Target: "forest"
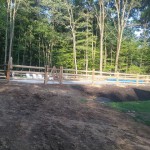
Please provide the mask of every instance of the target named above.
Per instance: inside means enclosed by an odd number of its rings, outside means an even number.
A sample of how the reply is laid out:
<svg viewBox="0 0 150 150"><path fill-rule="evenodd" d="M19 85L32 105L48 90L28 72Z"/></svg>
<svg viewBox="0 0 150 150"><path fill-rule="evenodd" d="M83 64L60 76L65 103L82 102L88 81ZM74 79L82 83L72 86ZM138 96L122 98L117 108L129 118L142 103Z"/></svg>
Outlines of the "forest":
<svg viewBox="0 0 150 150"><path fill-rule="evenodd" d="M148 0L0 0L0 65L7 64L11 57L13 58L13 64L35 66L42 66L47 65L75 69L77 74L77 70L84 70L88 71L93 69L106 72L119 72L132 73L149 74L150 70L150 1Z"/></svg>

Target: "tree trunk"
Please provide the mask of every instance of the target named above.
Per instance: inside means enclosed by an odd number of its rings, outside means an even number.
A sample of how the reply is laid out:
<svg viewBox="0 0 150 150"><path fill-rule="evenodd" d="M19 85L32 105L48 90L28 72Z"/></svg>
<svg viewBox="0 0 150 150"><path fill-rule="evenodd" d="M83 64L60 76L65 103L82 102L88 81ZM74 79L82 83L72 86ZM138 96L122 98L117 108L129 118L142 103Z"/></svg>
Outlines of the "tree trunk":
<svg viewBox="0 0 150 150"><path fill-rule="evenodd" d="M100 72L104 71L103 70L103 46L104 38L103 40L104 36L104 29L105 15L105 11L104 0L99 0L99 6L100 8L99 17L97 17L99 23L97 24L99 24L100 36L100 66L99 64L100 68Z"/></svg>
<svg viewBox="0 0 150 150"><path fill-rule="evenodd" d="M26 38L25 41L25 48L23 52L23 58L22 65L25 65L25 53L27 45Z"/></svg>
<svg viewBox="0 0 150 150"><path fill-rule="evenodd" d="M137 0L135 0L129 3L128 0L115 0L114 3L115 9L116 7L117 19L117 24L114 24L117 29L118 29L117 42L116 58L115 65L115 72L119 71L118 70L118 67L119 57L121 46L122 38L124 29L126 26L126 24L128 20L130 13L131 9L133 9L133 8L138 6L139 5L139 1Z"/></svg>
<svg viewBox="0 0 150 150"><path fill-rule="evenodd" d="M8 26L9 16L9 12L10 0L7 0L7 5L6 3L7 7L7 12L6 21L6 25L5 38L5 51L4 64L8 63L7 62L7 58L8 46L8 28L9 24Z"/></svg>
<svg viewBox="0 0 150 150"><path fill-rule="evenodd" d="M76 53L76 38L75 31L72 31L73 35L73 54L74 60L75 70L75 74L77 74L77 66Z"/></svg>
<svg viewBox="0 0 150 150"><path fill-rule="evenodd" d="M16 7L12 8L12 1L10 5L11 5L10 8L11 6L10 10L11 8L10 13L10 37L9 50L9 61L12 56L12 50L13 46L12 43L13 45L14 32L15 22L16 12L16 8L14 8ZM16 0L14 1L14 5L16 5Z"/></svg>
<svg viewBox="0 0 150 150"><path fill-rule="evenodd" d="M113 63L113 59L112 50L112 46L111 49L111 67Z"/></svg>
<svg viewBox="0 0 150 150"><path fill-rule="evenodd" d="M106 40L105 43L105 53L104 57L105 55L104 60L104 69L106 69L107 63L107 51L106 44Z"/></svg>
<svg viewBox="0 0 150 150"><path fill-rule="evenodd" d="M75 31L76 33L75 27L75 23L74 18L73 9L71 5L69 5L69 3L67 0L65 1L68 13L69 17L69 22L70 26L69 24L72 33L73 41L73 58L75 70L75 74L77 74L77 64L76 55L77 57L76 50L76 35Z"/></svg>
<svg viewBox="0 0 150 150"><path fill-rule="evenodd" d="M103 31L101 31L100 36L100 72L102 72L103 68Z"/></svg>
<svg viewBox="0 0 150 150"><path fill-rule="evenodd" d="M92 49L91 47L92 51L92 69L94 69L94 61L95 63L94 56L94 46L93 33L92 36Z"/></svg>
<svg viewBox="0 0 150 150"><path fill-rule="evenodd" d="M87 27L86 40L86 74L87 76L88 66L88 47L89 43L88 38L89 31L88 26L89 18L88 17L88 13L87 15Z"/></svg>
<svg viewBox="0 0 150 150"><path fill-rule="evenodd" d="M50 65L53 66L52 60L53 50L53 44L51 44L51 46L50 51L51 49L50 58Z"/></svg>
<svg viewBox="0 0 150 150"><path fill-rule="evenodd" d="M41 66L41 62L40 57L41 53L40 55L41 46L40 41L40 36L39 39L39 52L38 50L39 57L38 55L39 59L39 68Z"/></svg>
<svg viewBox="0 0 150 150"><path fill-rule="evenodd" d="M117 44L116 58L115 65L115 72L117 72L118 71L118 67L119 57L121 46L122 39L123 29L122 29L118 31Z"/></svg>
<svg viewBox="0 0 150 150"><path fill-rule="evenodd" d="M17 62L18 66L20 63L20 52L19 51L21 50L18 50L18 56L17 60L18 58Z"/></svg>

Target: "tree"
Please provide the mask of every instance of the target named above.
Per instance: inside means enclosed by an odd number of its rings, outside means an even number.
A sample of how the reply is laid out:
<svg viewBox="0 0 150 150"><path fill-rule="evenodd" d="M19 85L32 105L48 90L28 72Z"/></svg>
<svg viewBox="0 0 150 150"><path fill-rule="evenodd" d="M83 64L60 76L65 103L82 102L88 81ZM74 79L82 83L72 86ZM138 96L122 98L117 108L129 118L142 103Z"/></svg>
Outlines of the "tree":
<svg viewBox="0 0 150 150"><path fill-rule="evenodd" d="M77 69L78 71L77 66L77 59L76 44L76 23L74 13L74 6L66 0L65 1L65 5L67 9L68 15L68 17L65 17L68 19L69 23L69 27L71 31L72 35L73 45L73 55L75 70L76 75L77 73Z"/></svg>
<svg viewBox="0 0 150 150"><path fill-rule="evenodd" d="M5 46L5 62L6 64L7 50L8 46L9 48L8 60L10 60L10 59L12 55L13 40L14 36L15 20L17 11L21 2L23 1L21 0L7 0L6 5L7 6L6 25ZM7 40L9 39L9 42ZM8 44L8 42L9 43L9 47Z"/></svg>
<svg viewBox="0 0 150 150"><path fill-rule="evenodd" d="M95 9L97 21L99 29L100 37L100 65L99 63L100 72L102 72L103 66L103 52L104 38L104 31L105 23L106 13L105 6L106 8L105 3L107 3L103 0L99 0L98 5L99 5L99 9L97 9L99 10Z"/></svg>
<svg viewBox="0 0 150 150"><path fill-rule="evenodd" d="M13 56L13 62L17 64L30 65L40 65L38 66L48 65L52 66L54 65L58 66L62 65L66 68L74 68L76 74L78 69L85 69L86 71L94 69L102 71L111 71L118 70L125 72L131 71L132 68L137 68L136 71L148 72L150 70L149 63L150 65L149 48L150 33L149 26L149 8L150 4L148 0L85 0L32 0L0 0L0 7L1 11L0 16L0 63L4 62L7 63L8 57ZM135 37L134 32L141 29L142 33L141 36ZM135 27L132 26L134 22L140 25ZM141 1L143 2L142 7L138 7Z"/></svg>
<svg viewBox="0 0 150 150"><path fill-rule="evenodd" d="M119 54L120 54L121 44L123 36L123 33L126 26L127 26L128 20L129 19L131 10L139 6L140 6L140 4L141 0L114 0L114 4L116 11L116 13L111 15L115 16L117 18L116 21L114 21L116 29L117 29L117 46L116 55L115 68L115 72L119 71L118 70Z"/></svg>

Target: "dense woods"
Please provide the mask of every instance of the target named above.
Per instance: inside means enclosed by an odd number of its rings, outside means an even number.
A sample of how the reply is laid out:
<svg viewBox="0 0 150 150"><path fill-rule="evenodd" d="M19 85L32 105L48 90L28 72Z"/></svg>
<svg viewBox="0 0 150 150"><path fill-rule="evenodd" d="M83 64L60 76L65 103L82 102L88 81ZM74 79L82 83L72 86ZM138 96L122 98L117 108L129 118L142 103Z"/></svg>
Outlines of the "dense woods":
<svg viewBox="0 0 150 150"><path fill-rule="evenodd" d="M14 64L27 65L42 66L46 65L53 66L62 66L65 68L71 68L76 69L76 74L78 69L87 70L91 70L93 69L102 71L106 71L136 73L150 73L150 42L149 44L150 36L150 0L0 0L0 11L1 9L0 18L0 64L6 64L12 56Z"/></svg>

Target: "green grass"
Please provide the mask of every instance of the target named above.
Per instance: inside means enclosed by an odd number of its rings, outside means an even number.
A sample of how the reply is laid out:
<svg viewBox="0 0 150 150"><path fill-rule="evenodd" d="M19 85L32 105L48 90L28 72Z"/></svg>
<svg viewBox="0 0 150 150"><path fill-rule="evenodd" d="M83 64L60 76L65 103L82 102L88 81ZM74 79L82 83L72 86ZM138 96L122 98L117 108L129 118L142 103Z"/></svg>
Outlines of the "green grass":
<svg viewBox="0 0 150 150"><path fill-rule="evenodd" d="M87 103L89 101L87 99L81 98L80 101L80 103Z"/></svg>
<svg viewBox="0 0 150 150"><path fill-rule="evenodd" d="M133 118L137 121L139 121L145 124L150 126L150 101L137 101L135 102L113 102L108 104L108 105L117 110L127 113L132 114Z"/></svg>

